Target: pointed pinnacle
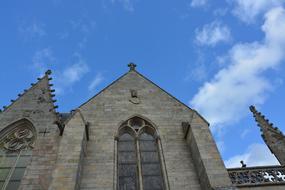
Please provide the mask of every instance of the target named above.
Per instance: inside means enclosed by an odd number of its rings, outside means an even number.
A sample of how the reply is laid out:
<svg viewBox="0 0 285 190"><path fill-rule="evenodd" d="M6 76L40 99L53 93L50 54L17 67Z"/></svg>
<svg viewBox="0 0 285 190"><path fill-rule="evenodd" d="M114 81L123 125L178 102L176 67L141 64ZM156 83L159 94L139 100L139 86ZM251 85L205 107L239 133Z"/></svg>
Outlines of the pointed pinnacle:
<svg viewBox="0 0 285 190"><path fill-rule="evenodd" d="M267 128L273 128L273 124L269 122L269 120L265 118L265 116L260 113L262 112L258 112L255 107L256 106L251 105L253 106L250 106L250 111L252 112L256 122L257 122L257 124L261 129L262 130L266 129Z"/></svg>
<svg viewBox="0 0 285 190"><path fill-rule="evenodd" d="M45 73L47 75L49 75L53 72L51 70L47 70Z"/></svg>
<svg viewBox="0 0 285 190"><path fill-rule="evenodd" d="M257 111L255 107L256 106L251 105L249 108L252 113L256 113Z"/></svg>

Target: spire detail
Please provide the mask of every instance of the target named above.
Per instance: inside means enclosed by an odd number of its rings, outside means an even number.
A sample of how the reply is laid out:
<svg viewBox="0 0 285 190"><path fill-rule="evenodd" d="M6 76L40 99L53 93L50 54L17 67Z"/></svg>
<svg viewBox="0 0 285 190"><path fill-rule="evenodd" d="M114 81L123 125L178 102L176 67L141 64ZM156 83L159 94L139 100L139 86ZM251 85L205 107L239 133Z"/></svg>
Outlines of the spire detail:
<svg viewBox="0 0 285 190"><path fill-rule="evenodd" d="M128 64L128 66L130 69L130 71L134 71L137 65L131 62L131 63Z"/></svg>
<svg viewBox="0 0 285 190"><path fill-rule="evenodd" d="M51 75L52 71L51 70L47 70L45 73L45 75Z"/></svg>
<svg viewBox="0 0 285 190"><path fill-rule="evenodd" d="M273 127L273 123L270 123L268 119L266 119L264 115L261 114L261 112L258 112L255 107L256 106L251 105L253 106L250 106L250 111L252 112L256 122L257 122L258 126L260 127L262 131L267 130L272 130L282 134L277 127Z"/></svg>
<svg viewBox="0 0 285 190"><path fill-rule="evenodd" d="M261 135L264 141L267 145L271 151L276 157L280 163L281 165L285 165L285 137L282 133L278 128L273 126L273 124L269 122L269 120L265 118L266 117L256 110L255 106L250 106L250 111L252 112L255 119L255 120L260 128L260 129L262 133Z"/></svg>

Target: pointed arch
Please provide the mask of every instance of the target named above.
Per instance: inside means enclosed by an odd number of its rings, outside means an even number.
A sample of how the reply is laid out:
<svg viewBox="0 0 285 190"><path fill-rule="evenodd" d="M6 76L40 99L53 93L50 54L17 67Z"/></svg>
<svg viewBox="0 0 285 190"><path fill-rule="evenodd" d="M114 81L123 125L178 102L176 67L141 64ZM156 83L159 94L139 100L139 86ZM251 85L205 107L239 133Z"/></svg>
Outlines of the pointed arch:
<svg viewBox="0 0 285 190"><path fill-rule="evenodd" d="M116 137L117 143L117 185L117 190L163 190L168 189L165 185L162 167L162 162L160 148L160 144L158 132L156 127L151 121L144 117L139 115L133 115L126 120L120 123Z"/></svg>
<svg viewBox="0 0 285 190"><path fill-rule="evenodd" d="M30 162L30 160L32 153L31 149L32 149L37 136L36 130L34 126L30 120L24 118L14 122L10 124L0 131L0 174L1 172L0 179L0 189L4 189L8 190L17 189L19 186L27 166Z"/></svg>
<svg viewBox="0 0 285 190"><path fill-rule="evenodd" d="M139 118L146 121L152 125L153 127L157 128L156 124L152 122L149 118L140 114L134 114L132 115L127 117L122 121L119 123L119 127L120 126L125 122L133 118Z"/></svg>
<svg viewBox="0 0 285 190"><path fill-rule="evenodd" d="M118 137L122 129L127 126L133 129L134 133L135 131L137 135L144 131L148 131L152 133L156 138L160 138L160 137L156 124L151 121L151 120L144 116L138 114L134 114L134 115L128 117L124 120L119 123L118 125L119 127L116 135L114 136ZM136 128L137 121L141 121L140 127L138 128ZM140 130L135 130L135 129L139 129Z"/></svg>

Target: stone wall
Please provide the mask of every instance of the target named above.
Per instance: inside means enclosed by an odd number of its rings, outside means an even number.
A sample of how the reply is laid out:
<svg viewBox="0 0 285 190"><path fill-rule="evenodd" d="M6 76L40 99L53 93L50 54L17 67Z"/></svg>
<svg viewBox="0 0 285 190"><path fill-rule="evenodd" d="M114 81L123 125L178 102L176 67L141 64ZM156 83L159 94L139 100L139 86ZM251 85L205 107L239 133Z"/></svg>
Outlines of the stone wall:
<svg viewBox="0 0 285 190"><path fill-rule="evenodd" d="M194 164L193 158L195 158L197 153L191 151L186 141L182 130L181 123L192 119L193 111L184 105L136 72L131 71L125 75L113 84L83 105L82 104L81 109L85 119L90 123L90 140L87 146L87 155L84 161L81 189L100 189L109 190L113 189L116 174L114 172L116 167L115 160L116 154L114 150L115 144L114 138L117 132L120 123L135 115L141 116L149 120L154 123L160 135L168 180L169 189L183 190L187 189L200 190L201 188L199 180ZM140 104L130 102L131 94L130 90L136 90ZM212 165L207 163L204 167L213 167L213 169L223 167L221 159L216 168ZM220 159L217 151L213 156L216 160ZM209 168L204 168L208 171L213 175L213 171ZM219 172L225 173L219 170L215 174L219 175ZM226 181L220 184L225 184L228 182L226 177ZM211 162L211 157L210 160L202 160ZM208 130L209 134L209 128L203 130Z"/></svg>
<svg viewBox="0 0 285 190"><path fill-rule="evenodd" d="M0 131L14 122L24 118L30 121L36 129L36 139L31 161L26 170L21 182L20 189L47 189L51 180L51 174L53 170L57 155L59 135L57 127L54 123L57 119L57 117L54 111L54 107L50 89L48 74L47 74L29 89L19 96L19 98L11 103L0 115Z"/></svg>
<svg viewBox="0 0 285 190"><path fill-rule="evenodd" d="M61 140L57 157L56 165L52 175L52 181L49 187L50 190L62 190L79 189L81 180L81 176L82 166L84 155L86 143L85 125L83 120L79 112L76 112L72 118L66 124L64 133Z"/></svg>
<svg viewBox="0 0 285 190"><path fill-rule="evenodd" d="M285 186L283 185L266 185L262 186L258 185L257 186L243 187L239 187L240 190L284 190L285 188Z"/></svg>

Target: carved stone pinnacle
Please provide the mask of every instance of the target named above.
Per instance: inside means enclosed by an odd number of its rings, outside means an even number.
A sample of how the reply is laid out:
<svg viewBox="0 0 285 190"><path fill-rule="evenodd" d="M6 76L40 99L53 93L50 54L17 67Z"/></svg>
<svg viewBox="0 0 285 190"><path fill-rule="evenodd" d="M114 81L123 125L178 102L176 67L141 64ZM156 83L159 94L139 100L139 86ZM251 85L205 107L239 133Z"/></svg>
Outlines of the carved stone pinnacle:
<svg viewBox="0 0 285 190"><path fill-rule="evenodd" d="M251 105L249 108L251 112L255 113L256 111L257 113L255 106Z"/></svg>
<svg viewBox="0 0 285 190"><path fill-rule="evenodd" d="M132 70L135 70L136 66L136 64L135 64L131 62L131 63L128 64L128 67L130 68L130 72Z"/></svg>
<svg viewBox="0 0 285 190"><path fill-rule="evenodd" d="M47 75L49 75L53 72L51 70L47 70L45 73Z"/></svg>

